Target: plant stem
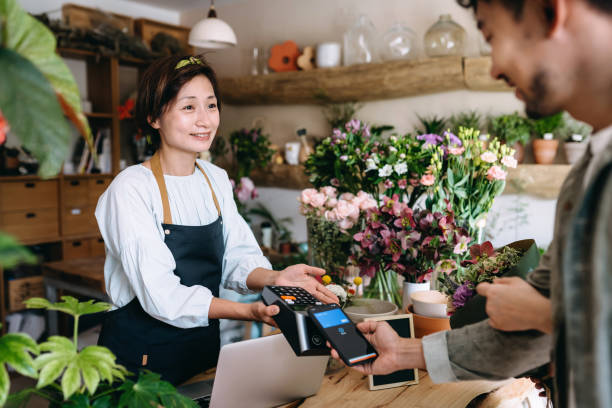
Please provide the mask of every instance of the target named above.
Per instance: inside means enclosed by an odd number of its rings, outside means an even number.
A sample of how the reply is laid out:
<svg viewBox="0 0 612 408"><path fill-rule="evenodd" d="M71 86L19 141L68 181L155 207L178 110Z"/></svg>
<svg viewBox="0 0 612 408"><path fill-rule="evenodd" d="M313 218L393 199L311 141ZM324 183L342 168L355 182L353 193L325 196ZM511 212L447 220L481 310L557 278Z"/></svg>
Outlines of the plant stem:
<svg viewBox="0 0 612 408"><path fill-rule="evenodd" d="M32 393L41 397L55 404L60 404L63 402L61 401L55 400L55 399L48 395L36 389L32 389Z"/></svg>
<svg viewBox="0 0 612 408"><path fill-rule="evenodd" d="M74 340L75 351L78 351L78 327L79 315L74 315L74 332L73 334L74 338L73 342Z"/></svg>

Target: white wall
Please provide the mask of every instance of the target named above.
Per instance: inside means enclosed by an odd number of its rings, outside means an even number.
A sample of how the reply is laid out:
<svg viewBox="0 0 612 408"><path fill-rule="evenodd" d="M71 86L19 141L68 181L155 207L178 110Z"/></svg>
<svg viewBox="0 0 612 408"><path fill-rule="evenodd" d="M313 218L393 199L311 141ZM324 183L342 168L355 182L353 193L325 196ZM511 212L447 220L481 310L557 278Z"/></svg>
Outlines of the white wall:
<svg viewBox="0 0 612 408"><path fill-rule="evenodd" d="M479 36L472 13L458 6L454 0L308 0L257 0L217 6L218 16L232 26L238 38L238 47L209 53L208 57L220 76L246 75L250 65L249 51L254 47L268 47L290 39L302 47L325 41L339 41L357 14L365 14L372 20L381 36L396 22L402 22L414 30L421 39L429 26L435 22L440 14L449 13L466 29L468 39L466 55L479 55ZM449 115L456 112L474 109L487 115L522 110L522 103L511 93L496 93L461 91L443 93L366 103L357 116L370 123L393 124L399 132L411 131L417 122L416 114L425 115L430 114ZM502 196L496 200L490 215L490 225L496 246L521 238L534 237L540 246L547 246L551 239L555 200L541 200L534 197L518 196ZM266 130L274 143L281 145L294 136L297 128L306 127L311 135L324 136L329 130L320 108L312 105L278 106L226 106L222 116L221 132L227 134L235 129L250 126L255 118L263 118ZM299 191L274 188L260 188L260 200L278 217L291 216L294 220L291 228L297 241L306 240L305 220L298 213L297 198ZM191 26L200 19L201 13L189 12L181 15L181 24ZM518 213L522 222L516 222L517 200L524 209Z"/></svg>

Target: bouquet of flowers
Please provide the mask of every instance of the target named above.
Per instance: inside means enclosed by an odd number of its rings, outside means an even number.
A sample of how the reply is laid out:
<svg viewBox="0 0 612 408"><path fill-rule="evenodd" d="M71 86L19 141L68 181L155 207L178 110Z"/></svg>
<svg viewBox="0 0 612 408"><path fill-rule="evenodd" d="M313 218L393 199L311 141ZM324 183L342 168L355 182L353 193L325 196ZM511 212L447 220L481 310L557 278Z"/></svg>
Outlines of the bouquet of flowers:
<svg viewBox="0 0 612 408"><path fill-rule="evenodd" d="M234 195L234 200L236 204L238 211L247 222L250 221L248 216L249 212L246 205L249 201L254 199L258 197L258 193L253 182L250 178L246 177L242 177L238 184L231 178L230 181Z"/></svg>
<svg viewBox="0 0 612 408"><path fill-rule="evenodd" d="M401 298L397 278L397 273L403 274L410 282L420 282L429 280L435 267L440 261L462 256L467 250L470 239L466 231L456 226L454 214L448 206L443 213L433 213L427 210L414 210L399 200L398 194L391 197L384 197L382 206L370 208L367 212L363 229L352 236L358 244L353 247L352 259L360 268L361 274L373 278L364 294L368 297L376 297L392 301L401 306Z"/></svg>
<svg viewBox="0 0 612 408"><path fill-rule="evenodd" d="M436 148L430 169L432 178L438 181L431 196L427 198L426 207L436 211L442 211L449 202L458 220L468 231L471 237L480 240L480 235L486 223L486 217L496 197L504 191L507 168L514 168L518 165L516 160L513 156L514 150L494 139L485 147L484 142L478 138L480 132L474 129L460 128L458 137L446 131L444 138L436 135L425 135ZM447 144L442 144L445 139Z"/></svg>
<svg viewBox="0 0 612 408"><path fill-rule="evenodd" d="M470 247L470 251L471 259L462 262L462 268L456 268L445 273L440 274L438 278L441 291L449 295L450 299L449 312L453 313L456 309L464 307L469 300L476 295L475 289L478 284L484 282L492 282L495 277L499 277L510 268L518 264L522 254L516 249L509 246L504 247L496 252L489 240L481 245L476 244Z"/></svg>
<svg viewBox="0 0 612 408"><path fill-rule="evenodd" d="M268 136L263 133L261 128L254 128L250 130L244 129L232 132L230 136L230 143L236 169L236 178L249 177L254 168L265 168L268 164L274 152L270 147L270 141Z"/></svg>
<svg viewBox="0 0 612 408"><path fill-rule="evenodd" d="M330 186L326 186L319 189L306 189L302 191L299 200L301 213L306 216L309 240L309 250L313 257L311 263L326 269L330 275L334 277L338 283L342 283L343 273L347 264L351 246L353 233L360 228L360 220L367 210L376 206L376 202L371 195L361 191L355 195L351 193L338 194L337 188Z"/></svg>

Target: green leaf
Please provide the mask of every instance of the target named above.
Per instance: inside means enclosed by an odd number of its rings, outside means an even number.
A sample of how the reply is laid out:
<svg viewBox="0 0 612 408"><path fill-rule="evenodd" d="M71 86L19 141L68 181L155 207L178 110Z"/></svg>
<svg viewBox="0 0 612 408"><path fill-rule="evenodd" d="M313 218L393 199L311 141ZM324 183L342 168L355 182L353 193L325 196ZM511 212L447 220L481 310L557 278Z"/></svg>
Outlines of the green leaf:
<svg viewBox="0 0 612 408"><path fill-rule="evenodd" d="M39 389L44 387L54 382L61 375L64 370L66 366L66 362L62 359L56 359L43 366L40 372L38 382L36 386Z"/></svg>
<svg viewBox="0 0 612 408"><path fill-rule="evenodd" d="M79 364L82 373L83 379L89 393L93 395L97 388L100 381L100 376L96 368L88 364ZM82 363L82 360L79 362Z"/></svg>
<svg viewBox="0 0 612 408"><path fill-rule="evenodd" d="M62 377L61 384L63 394L65 399L67 399L78 390L81 384L80 369L79 371L78 363L74 361L68 365Z"/></svg>
<svg viewBox="0 0 612 408"><path fill-rule="evenodd" d="M68 146L70 138L70 131L54 91L48 82L32 63L15 52L8 49L0 48L0 78L3 78L0 94L0 108L10 125L12 130L40 162L39 175L44 178L56 175L68 153Z"/></svg>
<svg viewBox="0 0 612 408"><path fill-rule="evenodd" d="M115 406L112 402L111 397L107 395L107 396L102 397L95 400L92 405L92 408L112 408Z"/></svg>
<svg viewBox="0 0 612 408"><path fill-rule="evenodd" d="M136 383L130 380L127 381L118 388L123 392L120 398L119 407L154 407L160 405L167 407L190 407L197 408L198 405L193 401L180 395L173 386L169 383L160 379L160 375L146 370L141 372Z"/></svg>
<svg viewBox="0 0 612 408"><path fill-rule="evenodd" d="M25 334L19 333L11 333L0 337L0 407L4 403L8 394L9 381L6 369L4 364L10 364L16 371L25 376L36 378L37 374L32 357L29 353L38 354L39 349L35 341Z"/></svg>
<svg viewBox="0 0 612 408"><path fill-rule="evenodd" d="M36 258L27 248L23 246L15 239L11 236L4 234L0 232L0 267L5 268L11 268L21 263L27 263L32 264L36 262Z"/></svg>
<svg viewBox="0 0 612 408"><path fill-rule="evenodd" d="M87 119L83 114L81 109L79 91L77 85L71 72L56 51L56 39L52 32L43 24L24 11L18 4L16 0L1 0L0 5L0 16L6 16L5 38L2 46L16 52L31 62L42 73L56 93L60 94L66 105L66 113L73 121L90 146L94 145ZM25 142L26 136L20 134L20 138ZM43 113L32 110L38 114Z"/></svg>
<svg viewBox="0 0 612 408"><path fill-rule="evenodd" d="M96 313L108 310L113 306L104 302L98 302L91 300L84 302L80 302L75 298L71 296L61 296L62 302L51 303L47 299L41 298L30 298L24 302L28 308L41 308L49 310L57 310L71 315L75 317L83 315Z"/></svg>
<svg viewBox="0 0 612 408"><path fill-rule="evenodd" d="M10 380L6 368L3 363L0 367L0 406L3 406L7 399L10 387Z"/></svg>
<svg viewBox="0 0 612 408"><path fill-rule="evenodd" d="M12 394L8 398L5 405L2 407L7 408L27 408L29 401L35 390L32 388L28 388ZM1 407L1 401L0 404Z"/></svg>

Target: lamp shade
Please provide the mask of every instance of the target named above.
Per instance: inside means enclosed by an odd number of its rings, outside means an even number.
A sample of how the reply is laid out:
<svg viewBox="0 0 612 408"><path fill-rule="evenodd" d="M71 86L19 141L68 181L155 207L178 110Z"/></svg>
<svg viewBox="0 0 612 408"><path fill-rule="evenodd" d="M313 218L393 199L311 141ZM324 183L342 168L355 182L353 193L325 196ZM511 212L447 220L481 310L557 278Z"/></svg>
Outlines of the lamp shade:
<svg viewBox="0 0 612 408"><path fill-rule="evenodd" d="M230 26L225 22L215 17L210 16L200 21L191 29L188 41L190 45L197 47L211 49L220 49L235 46L237 42L236 35Z"/></svg>

